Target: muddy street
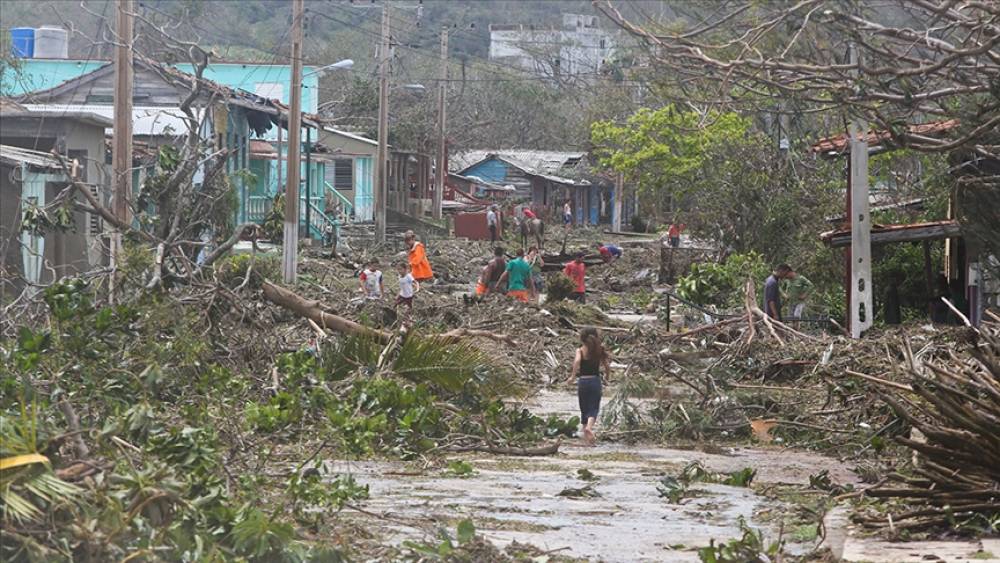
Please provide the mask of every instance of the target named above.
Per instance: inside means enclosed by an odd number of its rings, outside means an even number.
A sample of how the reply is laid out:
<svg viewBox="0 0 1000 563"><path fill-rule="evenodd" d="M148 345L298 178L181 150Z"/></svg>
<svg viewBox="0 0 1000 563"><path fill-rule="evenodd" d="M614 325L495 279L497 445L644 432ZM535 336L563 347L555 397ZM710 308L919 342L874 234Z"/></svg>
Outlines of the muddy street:
<svg viewBox="0 0 1000 563"><path fill-rule="evenodd" d="M454 528L455 522L470 518L487 539L501 547L516 542L533 545L544 552L574 558L615 562L642 561L699 561L697 549L708 544L741 537L740 518L774 538L780 533L774 515L797 509L794 505L755 494L754 489L777 485L806 486L809 476L827 469L836 481L850 484L858 480L846 465L823 455L785 450L735 447L714 448L713 452L601 441L592 448L575 439L564 441L558 455L543 457L501 457L479 454L448 457L449 462L462 461L472 466L469 474L459 475L443 470L417 471L411 463L327 461L337 473L349 472L372 487L372 501L365 506L366 513L348 513L367 527L375 527L395 542L424 539L428 527ZM696 461L712 472L733 472L749 466L758 470L753 488L704 483L680 504L672 504L657 493L658 480ZM542 390L525 406L537 414L571 416L577 409L572 390ZM813 550L815 542L792 539L786 546L787 553L798 554Z"/></svg>

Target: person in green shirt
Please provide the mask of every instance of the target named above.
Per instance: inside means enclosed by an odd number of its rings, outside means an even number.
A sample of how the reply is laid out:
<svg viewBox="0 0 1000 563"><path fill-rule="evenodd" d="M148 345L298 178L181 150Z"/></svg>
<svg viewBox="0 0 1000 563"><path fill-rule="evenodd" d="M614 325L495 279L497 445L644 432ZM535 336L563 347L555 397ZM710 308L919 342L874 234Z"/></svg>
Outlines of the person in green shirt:
<svg viewBox="0 0 1000 563"><path fill-rule="evenodd" d="M804 315L806 306L806 302L811 295L813 287L812 281L800 274L788 280L786 286L786 301L792 305L792 319L801 319Z"/></svg>
<svg viewBox="0 0 1000 563"><path fill-rule="evenodd" d="M524 260L524 249L518 249L516 258L507 263L506 270L498 281L496 286L501 287L506 281L507 285L507 295L525 303L529 303L529 291L534 294L534 284L531 274L531 266Z"/></svg>

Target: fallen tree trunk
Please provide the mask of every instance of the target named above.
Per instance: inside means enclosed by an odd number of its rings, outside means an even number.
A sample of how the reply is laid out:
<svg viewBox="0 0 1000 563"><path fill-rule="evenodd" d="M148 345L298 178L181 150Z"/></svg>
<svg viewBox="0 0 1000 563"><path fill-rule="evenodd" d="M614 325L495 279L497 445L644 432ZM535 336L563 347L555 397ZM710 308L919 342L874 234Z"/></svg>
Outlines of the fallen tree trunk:
<svg viewBox="0 0 1000 563"><path fill-rule="evenodd" d="M388 342L391 337L391 333L362 325L346 318L324 311L319 301L306 299L289 290L265 281L262 285L263 295L267 300L315 322L319 327L347 334L370 336L383 343Z"/></svg>
<svg viewBox="0 0 1000 563"><path fill-rule="evenodd" d="M266 299L311 321L321 330L331 330L346 334L369 336L384 344L389 342L393 333L366 326L346 318L324 311L319 301L307 299L287 289L266 281L262 285L263 295ZM429 335L429 337L439 339L443 342L452 342L468 337L480 337L511 344L516 342L508 335L491 331L466 328L458 328L436 335Z"/></svg>
<svg viewBox="0 0 1000 563"><path fill-rule="evenodd" d="M508 335L485 330L481 330L465 328L458 328L435 336L445 341L452 341L461 339L465 337L481 337L503 342L512 345L516 344L513 338Z"/></svg>

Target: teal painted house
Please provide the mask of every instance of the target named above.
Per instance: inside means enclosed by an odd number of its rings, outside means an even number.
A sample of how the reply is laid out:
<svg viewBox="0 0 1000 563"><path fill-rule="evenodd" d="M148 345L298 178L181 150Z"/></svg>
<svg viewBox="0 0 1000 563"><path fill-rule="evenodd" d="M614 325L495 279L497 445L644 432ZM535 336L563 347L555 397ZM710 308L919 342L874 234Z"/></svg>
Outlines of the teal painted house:
<svg viewBox="0 0 1000 563"><path fill-rule="evenodd" d="M0 97L16 98L32 92L48 89L108 65L112 61L104 60L37 59L18 59L18 70L6 66L0 76ZM243 90L268 99L275 99L286 105L290 102L291 70L289 65L233 62L212 62L205 70L203 77L217 84L234 89ZM318 105L319 76L314 67L305 66L303 72L302 108L305 113L316 113ZM175 64L175 68L187 73L194 72L190 64Z"/></svg>
<svg viewBox="0 0 1000 563"><path fill-rule="evenodd" d="M278 139L287 138L288 107L291 73L290 66L250 63L212 63L205 69L203 82L205 93L215 93L202 100L207 106L198 110L211 112L211 119L204 119L207 130L200 133L231 152L226 172L251 172L237 175L234 182L239 190L236 222L262 221L269 211L275 195L282 190L277 180L287 178L287 170L279 171L278 153L287 154L287 143ZM48 59L21 59L18 70L8 69L0 76L0 94L20 98L26 107L32 110L86 109L111 118L113 100L112 67L109 62ZM135 138L155 148L186 132L187 126L177 107L190 82L190 65L179 64L169 67L136 58L133 125ZM310 235L319 237L332 221L325 213L328 199L337 199L337 193L325 185L327 159L320 154L308 154L319 123L309 114L318 106L318 74L305 66L302 95L304 118L300 193L303 222L308 217ZM250 143L258 138L270 146L270 150L254 150ZM137 173L137 187L141 181L141 171Z"/></svg>

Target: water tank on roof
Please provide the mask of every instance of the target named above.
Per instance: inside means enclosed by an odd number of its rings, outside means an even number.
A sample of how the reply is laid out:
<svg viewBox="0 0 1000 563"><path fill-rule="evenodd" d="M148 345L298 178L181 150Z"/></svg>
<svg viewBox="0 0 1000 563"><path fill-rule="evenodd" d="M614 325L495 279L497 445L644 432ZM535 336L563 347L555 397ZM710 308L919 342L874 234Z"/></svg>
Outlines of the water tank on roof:
<svg viewBox="0 0 1000 563"><path fill-rule="evenodd" d="M44 26L35 30L35 34L34 57L42 59L66 59L68 56L68 32L64 29L59 27Z"/></svg>
<svg viewBox="0 0 1000 563"><path fill-rule="evenodd" d="M34 55L35 29L28 27L19 27L17 28L12 28L10 32L12 43L12 53L14 57L21 58L32 58Z"/></svg>

